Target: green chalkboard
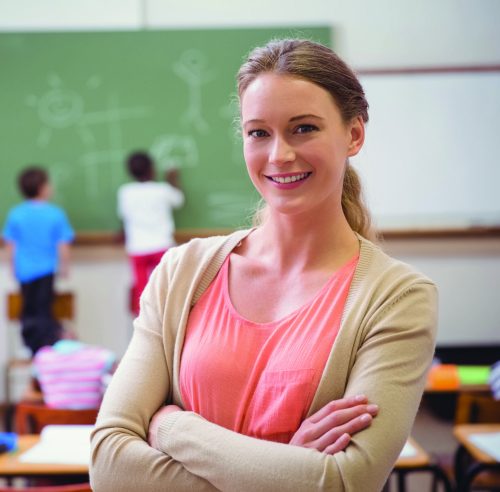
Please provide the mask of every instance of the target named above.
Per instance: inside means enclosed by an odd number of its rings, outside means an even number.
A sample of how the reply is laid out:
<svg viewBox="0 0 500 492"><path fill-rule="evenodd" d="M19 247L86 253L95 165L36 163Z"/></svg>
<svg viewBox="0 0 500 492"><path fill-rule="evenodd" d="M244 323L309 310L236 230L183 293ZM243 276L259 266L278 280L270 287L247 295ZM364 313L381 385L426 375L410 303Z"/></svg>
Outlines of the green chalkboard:
<svg viewBox="0 0 500 492"><path fill-rule="evenodd" d="M233 122L238 113L235 97L235 75L245 55L252 47L263 44L272 37L301 36L330 44L330 29L326 27L294 28L135 31L120 32L22 33L0 33L0 149L0 221L4 218L8 209L20 200L15 183L18 172L28 164L41 164L49 169L55 188L54 201L66 209L73 225L80 232L118 230L119 224L116 214L116 192L120 184L128 181L123 161L130 151L140 149L151 151L161 175L168 167L179 166L187 204L175 217L179 229L235 227L242 224L255 204L257 197L246 174L241 145Z"/></svg>

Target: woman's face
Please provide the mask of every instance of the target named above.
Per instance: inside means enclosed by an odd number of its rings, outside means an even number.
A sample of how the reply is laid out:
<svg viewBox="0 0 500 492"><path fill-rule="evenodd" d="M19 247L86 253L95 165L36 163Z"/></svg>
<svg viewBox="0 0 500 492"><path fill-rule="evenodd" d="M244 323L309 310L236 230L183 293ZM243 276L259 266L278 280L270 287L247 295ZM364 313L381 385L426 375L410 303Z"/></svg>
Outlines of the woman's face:
<svg viewBox="0 0 500 492"><path fill-rule="evenodd" d="M341 198L344 172L347 158L360 151L364 138L364 126L360 117L348 123L344 123L337 105L327 91L313 83L296 77L266 73L257 77L247 88L241 97L241 115L244 145L244 155L251 180L271 209L281 213L296 214L308 211L323 211L341 210Z"/></svg>

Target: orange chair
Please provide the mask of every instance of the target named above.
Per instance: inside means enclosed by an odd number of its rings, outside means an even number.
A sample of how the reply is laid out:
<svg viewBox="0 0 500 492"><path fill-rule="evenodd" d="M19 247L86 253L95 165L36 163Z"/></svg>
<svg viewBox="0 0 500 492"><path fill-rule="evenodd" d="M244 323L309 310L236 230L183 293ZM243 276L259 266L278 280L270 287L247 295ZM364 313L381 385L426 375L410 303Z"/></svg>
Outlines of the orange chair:
<svg viewBox="0 0 500 492"><path fill-rule="evenodd" d="M56 485L36 486L32 486L21 488L16 487L0 486L0 492L92 492L92 490L89 483L81 483L79 484Z"/></svg>
<svg viewBox="0 0 500 492"><path fill-rule="evenodd" d="M15 431L19 434L25 434L40 433L43 427L47 425L87 424L91 425L95 423L97 417L98 409L84 409L80 410L66 409L56 409L50 408L41 403L35 403L21 402L16 405L14 421L14 425Z"/></svg>

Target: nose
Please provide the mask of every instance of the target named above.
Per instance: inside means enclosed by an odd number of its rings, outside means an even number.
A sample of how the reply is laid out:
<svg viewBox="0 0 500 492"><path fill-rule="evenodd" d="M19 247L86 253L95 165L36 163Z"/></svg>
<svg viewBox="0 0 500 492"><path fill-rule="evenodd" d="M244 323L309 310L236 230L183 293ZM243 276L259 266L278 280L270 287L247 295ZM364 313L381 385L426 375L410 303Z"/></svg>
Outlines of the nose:
<svg viewBox="0 0 500 492"><path fill-rule="evenodd" d="M295 161L295 151L293 147L288 143L284 137L276 136L272 142L272 146L270 152L269 159L270 163L277 165L281 165L289 163Z"/></svg>

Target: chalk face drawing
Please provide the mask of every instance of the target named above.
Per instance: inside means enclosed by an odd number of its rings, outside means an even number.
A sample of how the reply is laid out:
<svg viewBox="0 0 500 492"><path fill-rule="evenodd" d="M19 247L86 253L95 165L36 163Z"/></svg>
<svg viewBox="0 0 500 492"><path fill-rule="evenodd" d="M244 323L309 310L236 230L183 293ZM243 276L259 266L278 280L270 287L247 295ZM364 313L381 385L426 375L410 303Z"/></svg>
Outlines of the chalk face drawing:
<svg viewBox="0 0 500 492"><path fill-rule="evenodd" d="M121 107L118 97L111 92L102 108L92 111L87 108L85 98L67 86L57 74L50 74L47 78L50 89L40 97L31 95L26 98L27 104L35 108L41 127L36 144L42 149L67 136L61 131L74 129L81 146L75 149L75 158L77 167L81 168L83 176L82 189L86 198L94 199L110 187L115 188L120 184L120 172L122 160L128 149L123 134L123 125L126 120L147 118L152 112L147 106ZM95 74L89 76L85 85L90 91L102 89L102 78ZM55 173L55 180L65 181L64 162L51 165ZM110 173L99 172L102 166L109 167Z"/></svg>
<svg viewBox="0 0 500 492"><path fill-rule="evenodd" d="M209 126L202 113L202 86L215 78L214 72L209 68L207 58L200 50L190 49L185 51L181 54L180 59L173 64L173 72L187 84L189 96L188 108L182 116L182 122L190 128L193 128L201 134L205 134L209 133Z"/></svg>
<svg viewBox="0 0 500 492"><path fill-rule="evenodd" d="M82 141L89 142L93 141L93 137L86 127L82 120L85 109L84 101L83 97L74 91L64 86L60 77L56 74L51 74L47 77L49 88L40 98L34 95L29 95L26 99L27 104L35 108L42 126L37 139L37 143L39 147L46 147L50 142L52 135L55 130L68 128L74 126Z"/></svg>

